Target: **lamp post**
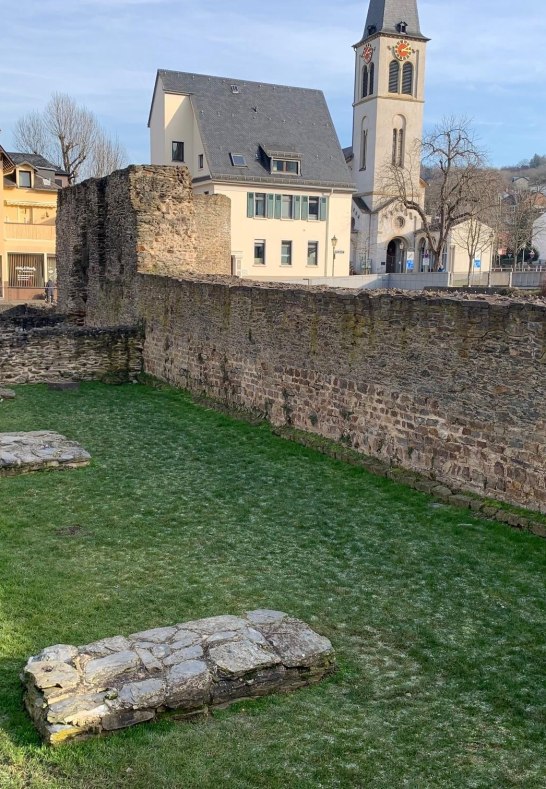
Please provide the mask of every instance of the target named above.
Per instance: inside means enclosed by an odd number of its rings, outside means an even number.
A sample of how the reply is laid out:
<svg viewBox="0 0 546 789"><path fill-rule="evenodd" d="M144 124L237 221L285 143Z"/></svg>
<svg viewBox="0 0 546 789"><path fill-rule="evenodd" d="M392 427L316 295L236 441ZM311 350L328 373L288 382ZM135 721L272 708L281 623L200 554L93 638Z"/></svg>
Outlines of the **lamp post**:
<svg viewBox="0 0 546 789"><path fill-rule="evenodd" d="M336 249L338 241L337 237L334 235L331 240L332 247L333 251L333 258L332 277L336 276L335 275L335 269Z"/></svg>

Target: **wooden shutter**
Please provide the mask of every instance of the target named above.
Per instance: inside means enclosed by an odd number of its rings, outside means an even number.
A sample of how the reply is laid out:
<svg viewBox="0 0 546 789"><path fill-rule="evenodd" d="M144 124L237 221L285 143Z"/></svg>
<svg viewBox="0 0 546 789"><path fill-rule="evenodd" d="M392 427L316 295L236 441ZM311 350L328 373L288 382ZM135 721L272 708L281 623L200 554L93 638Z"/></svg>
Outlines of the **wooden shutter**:
<svg viewBox="0 0 546 789"><path fill-rule="evenodd" d="M308 196L303 196L302 198L301 213L301 219L304 220L308 220L309 214L309 200Z"/></svg>
<svg viewBox="0 0 546 789"><path fill-rule="evenodd" d="M274 218L274 214L275 196L274 194L268 194L267 197L267 218Z"/></svg>
<svg viewBox="0 0 546 789"><path fill-rule="evenodd" d="M276 219L280 219L282 214L282 195L278 194L276 195L275 196L275 208L274 215Z"/></svg>
<svg viewBox="0 0 546 789"><path fill-rule="evenodd" d="M320 200L319 215L319 219L323 221L327 220L328 206L328 198L324 197L321 197Z"/></svg>
<svg viewBox="0 0 546 789"><path fill-rule="evenodd" d="M255 217L254 216L255 196L254 193L247 193L247 217L251 218Z"/></svg>

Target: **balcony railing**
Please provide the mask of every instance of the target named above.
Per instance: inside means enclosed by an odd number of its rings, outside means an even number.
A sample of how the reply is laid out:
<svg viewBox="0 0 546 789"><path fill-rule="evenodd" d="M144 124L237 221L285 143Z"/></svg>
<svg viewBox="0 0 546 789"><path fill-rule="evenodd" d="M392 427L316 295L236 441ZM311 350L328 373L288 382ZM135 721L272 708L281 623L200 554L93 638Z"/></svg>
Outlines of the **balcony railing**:
<svg viewBox="0 0 546 789"><path fill-rule="evenodd" d="M28 223L14 223L6 221L4 225L4 236L6 240L24 240L47 241L55 241L55 225L44 225Z"/></svg>

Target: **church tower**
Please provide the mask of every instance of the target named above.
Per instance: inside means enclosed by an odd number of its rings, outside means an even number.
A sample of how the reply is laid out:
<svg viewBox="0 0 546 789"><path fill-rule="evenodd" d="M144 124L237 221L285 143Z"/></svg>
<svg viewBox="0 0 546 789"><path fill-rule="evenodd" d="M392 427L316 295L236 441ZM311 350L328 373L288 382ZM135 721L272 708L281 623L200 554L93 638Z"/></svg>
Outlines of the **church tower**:
<svg viewBox="0 0 546 789"><path fill-rule="evenodd" d="M426 45L428 40L421 32L416 0L370 0L363 36L354 47L356 61L353 112L353 140L351 165L357 189L353 219L360 227L361 234L367 224L367 252L360 251L360 263L365 257L367 270L388 272L387 249L391 227L386 227L380 214L386 202L386 196L382 191L385 168L388 164L408 167L413 161L416 142L422 139L424 98ZM393 228L405 240L399 244L394 270L403 272L406 258L411 249L412 241L409 231L416 232L415 217L409 217L406 213L393 219ZM416 189L420 189L419 163L415 161L414 172Z"/></svg>

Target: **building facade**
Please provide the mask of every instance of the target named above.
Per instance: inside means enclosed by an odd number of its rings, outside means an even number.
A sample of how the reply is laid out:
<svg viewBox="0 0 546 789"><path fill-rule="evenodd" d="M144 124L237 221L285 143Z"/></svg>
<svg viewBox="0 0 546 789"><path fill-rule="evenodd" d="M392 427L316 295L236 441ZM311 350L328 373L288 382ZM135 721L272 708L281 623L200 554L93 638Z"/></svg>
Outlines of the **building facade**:
<svg viewBox="0 0 546 789"><path fill-rule="evenodd" d="M19 153L9 153L0 148L0 158L3 174L0 180L0 301L25 301L43 297L45 284L49 279L56 280L55 227L58 190L69 183L66 174L39 155Z"/></svg>
<svg viewBox="0 0 546 789"><path fill-rule="evenodd" d="M186 164L192 175L194 192L198 194L223 194L231 199L232 273L242 277L260 278L345 275L349 274L351 202L354 186L323 95L320 91L170 71L158 71L149 120L152 164Z"/></svg>
<svg viewBox="0 0 546 789"><path fill-rule="evenodd" d="M542 265L546 263L546 210L534 222L533 227L532 242L538 253L538 263Z"/></svg>

